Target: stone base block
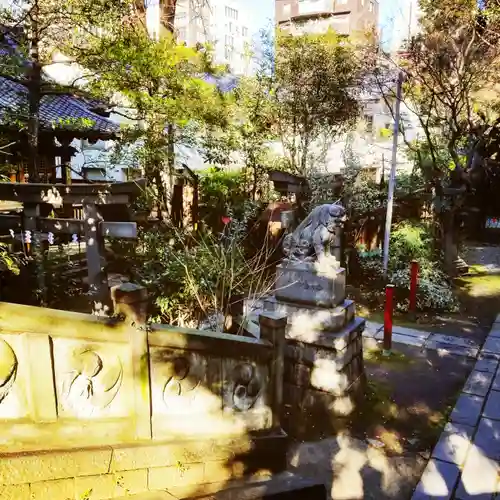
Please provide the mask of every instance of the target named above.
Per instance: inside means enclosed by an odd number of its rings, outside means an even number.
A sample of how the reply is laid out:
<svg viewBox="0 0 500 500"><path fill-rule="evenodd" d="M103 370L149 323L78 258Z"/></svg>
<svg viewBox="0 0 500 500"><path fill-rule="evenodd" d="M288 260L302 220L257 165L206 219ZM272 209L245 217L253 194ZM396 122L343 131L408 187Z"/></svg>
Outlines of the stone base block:
<svg viewBox="0 0 500 500"><path fill-rule="evenodd" d="M205 440L201 439L136 443L102 447L0 454L0 498L64 500L83 497L92 489L91 499L102 500L128 494L141 494L151 490L169 490L175 488L191 492L198 491L200 485L216 482L225 482L257 475L264 471L267 475L278 474L285 470L287 465L288 437L282 430L251 432L245 436L236 436L232 439L221 439Z"/></svg>
<svg viewBox="0 0 500 500"><path fill-rule="evenodd" d="M355 316L355 303L351 300L344 300L341 304L336 307L331 308L287 302L280 300L275 297L270 297L265 300L263 304L264 310L274 311L284 315L286 313L289 325L294 325L294 330L298 328L302 328L313 331L329 331L333 332L338 331L345 327Z"/></svg>
<svg viewBox="0 0 500 500"><path fill-rule="evenodd" d="M341 268L336 270L332 268L330 272L326 271L318 272L315 268L314 263L285 263L277 266L275 294L277 299L295 303L320 306L329 308L334 307L342 303L345 299L345 290L346 282L345 269Z"/></svg>
<svg viewBox="0 0 500 500"><path fill-rule="evenodd" d="M285 430L294 437L310 439L332 435L345 428L347 423L363 396L362 383L364 379L363 348L363 338L364 320L355 317L339 332L322 332L309 342L288 337L285 354L283 424Z"/></svg>

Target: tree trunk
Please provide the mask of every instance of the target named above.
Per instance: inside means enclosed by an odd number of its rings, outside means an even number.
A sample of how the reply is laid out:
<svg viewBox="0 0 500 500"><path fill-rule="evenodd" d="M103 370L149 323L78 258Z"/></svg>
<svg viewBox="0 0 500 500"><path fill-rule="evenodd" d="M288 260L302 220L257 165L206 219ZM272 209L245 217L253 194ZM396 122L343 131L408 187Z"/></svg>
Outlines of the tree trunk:
<svg viewBox="0 0 500 500"><path fill-rule="evenodd" d="M170 33L174 34L174 27L176 8L177 0L162 0L161 9L161 13L162 23Z"/></svg>
<svg viewBox="0 0 500 500"><path fill-rule="evenodd" d="M164 212L168 214L168 201L164 183L162 178L161 173L158 167L155 168L154 178L157 188L157 192L158 200L157 198L158 214L158 219L163 220L163 214Z"/></svg>

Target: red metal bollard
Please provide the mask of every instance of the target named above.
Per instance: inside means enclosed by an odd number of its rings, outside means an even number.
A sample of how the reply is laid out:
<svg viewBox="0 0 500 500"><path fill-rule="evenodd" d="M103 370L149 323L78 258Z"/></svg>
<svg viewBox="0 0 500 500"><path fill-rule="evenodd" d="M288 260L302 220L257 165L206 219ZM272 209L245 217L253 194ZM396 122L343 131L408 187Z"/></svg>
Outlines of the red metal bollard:
<svg viewBox="0 0 500 500"><path fill-rule="evenodd" d="M392 346L392 339L393 317L393 305L394 285L388 284L385 291L386 295L385 303L384 322L384 329L383 350L386 355L390 354Z"/></svg>
<svg viewBox="0 0 500 500"><path fill-rule="evenodd" d="M411 263L410 284L410 296L409 311L412 315L416 313L416 301L417 293L418 279L419 265L417 261L413 260Z"/></svg>

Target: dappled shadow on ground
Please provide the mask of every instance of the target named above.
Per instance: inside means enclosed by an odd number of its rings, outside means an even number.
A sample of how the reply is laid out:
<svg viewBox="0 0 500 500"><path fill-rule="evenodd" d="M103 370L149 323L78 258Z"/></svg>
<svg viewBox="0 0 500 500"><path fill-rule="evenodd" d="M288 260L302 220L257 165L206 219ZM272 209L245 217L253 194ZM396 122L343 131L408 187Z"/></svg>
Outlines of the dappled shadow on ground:
<svg viewBox="0 0 500 500"><path fill-rule="evenodd" d="M367 499L409 499L418 481L433 447L436 443L459 393L473 365L473 361L467 358L441 354L408 346L398 346L396 355L386 361L382 356L365 351L365 368L368 381L362 392L353 401L353 411L344 418L336 418L325 408L323 414L319 411L309 417L315 423L296 440L289 453L290 468L298 472L322 479L327 484L329 498L342 500Z"/></svg>
<svg viewBox="0 0 500 500"><path fill-rule="evenodd" d="M346 433L342 433L336 437L325 439L319 442L311 442L299 443L292 447L289 454L290 468L298 473L313 476L326 482L328 494L327 498L348 500L367 499L400 499L409 498L414 487L425 465L425 459L417 454L408 454L392 455L383 449L377 449L360 440L354 438Z"/></svg>

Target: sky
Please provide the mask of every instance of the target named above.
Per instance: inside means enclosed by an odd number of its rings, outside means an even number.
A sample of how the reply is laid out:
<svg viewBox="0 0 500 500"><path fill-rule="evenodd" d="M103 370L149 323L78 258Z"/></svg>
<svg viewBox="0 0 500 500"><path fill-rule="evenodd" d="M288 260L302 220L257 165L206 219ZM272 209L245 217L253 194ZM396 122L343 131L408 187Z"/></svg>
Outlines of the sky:
<svg viewBox="0 0 500 500"><path fill-rule="evenodd" d="M274 4L275 6L275 0L238 0L238 1L251 17L253 29L258 32L260 29L265 28L274 24L275 14Z"/></svg>
<svg viewBox="0 0 500 500"><path fill-rule="evenodd" d="M379 30L384 48L389 49L392 42L399 41L407 37L410 11L410 4L416 5L416 0L379 0ZM415 16L415 11L411 13Z"/></svg>

